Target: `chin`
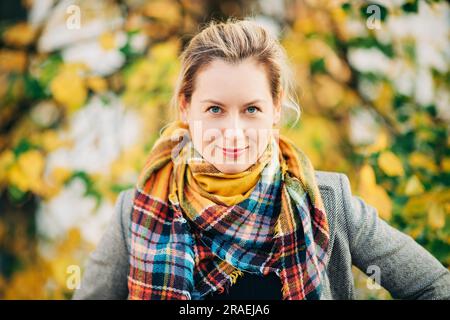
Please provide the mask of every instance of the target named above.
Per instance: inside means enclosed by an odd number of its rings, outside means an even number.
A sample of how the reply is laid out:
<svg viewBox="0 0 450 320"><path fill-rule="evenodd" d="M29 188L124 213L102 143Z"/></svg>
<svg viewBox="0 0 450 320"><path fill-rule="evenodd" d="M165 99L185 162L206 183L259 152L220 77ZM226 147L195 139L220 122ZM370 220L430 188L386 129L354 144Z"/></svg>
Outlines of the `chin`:
<svg viewBox="0 0 450 320"><path fill-rule="evenodd" d="M214 167L221 172L227 174L234 174L242 172L246 170L252 166L252 164L213 164Z"/></svg>

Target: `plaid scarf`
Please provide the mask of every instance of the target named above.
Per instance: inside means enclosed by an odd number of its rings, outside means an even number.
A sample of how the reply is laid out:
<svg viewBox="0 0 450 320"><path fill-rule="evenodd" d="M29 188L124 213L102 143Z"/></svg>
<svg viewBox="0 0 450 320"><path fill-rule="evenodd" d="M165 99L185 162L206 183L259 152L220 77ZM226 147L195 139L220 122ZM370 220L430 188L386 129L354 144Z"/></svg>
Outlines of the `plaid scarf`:
<svg viewBox="0 0 450 320"><path fill-rule="evenodd" d="M205 162L193 147L187 129L174 122L163 134L155 144L138 179L130 224L131 232L130 270L128 277L129 299L202 299L210 292L227 290L244 272L264 274L275 272L281 281L283 299L295 300L304 299L320 299L329 239L328 221L315 179L314 170L308 158L283 136L276 143L274 138L257 163L247 170L247 174L260 169L259 178L245 199L237 204L227 205L215 194L208 193L195 183L195 174L201 173L220 174L212 165Z"/></svg>

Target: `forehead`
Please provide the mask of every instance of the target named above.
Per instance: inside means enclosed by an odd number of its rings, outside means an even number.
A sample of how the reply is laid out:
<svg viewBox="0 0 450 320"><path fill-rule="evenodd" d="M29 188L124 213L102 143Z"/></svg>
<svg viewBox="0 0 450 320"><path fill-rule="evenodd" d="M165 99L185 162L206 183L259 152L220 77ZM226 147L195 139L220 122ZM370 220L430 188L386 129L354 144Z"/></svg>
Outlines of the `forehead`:
<svg viewBox="0 0 450 320"><path fill-rule="evenodd" d="M254 98L267 98L271 93L267 73L264 67L252 59L248 59L236 64L232 64L220 59L215 59L197 74L194 93L192 94L202 99L229 99L233 97L238 97L245 98L249 97Z"/></svg>

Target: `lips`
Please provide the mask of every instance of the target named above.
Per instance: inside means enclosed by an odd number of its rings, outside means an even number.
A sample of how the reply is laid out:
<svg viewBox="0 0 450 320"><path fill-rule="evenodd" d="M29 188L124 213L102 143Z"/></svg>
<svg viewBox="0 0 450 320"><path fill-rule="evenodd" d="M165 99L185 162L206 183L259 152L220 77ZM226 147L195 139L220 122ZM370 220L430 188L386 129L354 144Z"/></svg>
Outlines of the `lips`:
<svg viewBox="0 0 450 320"><path fill-rule="evenodd" d="M243 154L248 148L248 146L244 148L220 148L225 156L233 157L237 157Z"/></svg>

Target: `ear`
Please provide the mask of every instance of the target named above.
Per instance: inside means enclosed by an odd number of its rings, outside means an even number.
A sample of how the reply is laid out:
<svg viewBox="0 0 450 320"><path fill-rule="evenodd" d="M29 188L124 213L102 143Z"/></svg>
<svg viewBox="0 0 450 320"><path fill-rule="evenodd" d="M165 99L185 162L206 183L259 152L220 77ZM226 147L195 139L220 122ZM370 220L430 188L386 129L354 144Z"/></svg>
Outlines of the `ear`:
<svg viewBox="0 0 450 320"><path fill-rule="evenodd" d="M186 100L184 94L182 94L179 99L179 111L181 119L182 122L187 123L187 113L189 109L189 104Z"/></svg>
<svg viewBox="0 0 450 320"><path fill-rule="evenodd" d="M274 121L274 125L278 124L281 118L281 108L284 95L284 92L282 88L281 87L280 92L277 101L277 103L273 106L275 106Z"/></svg>

